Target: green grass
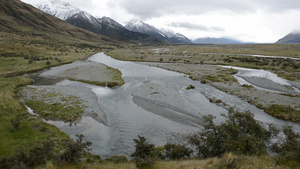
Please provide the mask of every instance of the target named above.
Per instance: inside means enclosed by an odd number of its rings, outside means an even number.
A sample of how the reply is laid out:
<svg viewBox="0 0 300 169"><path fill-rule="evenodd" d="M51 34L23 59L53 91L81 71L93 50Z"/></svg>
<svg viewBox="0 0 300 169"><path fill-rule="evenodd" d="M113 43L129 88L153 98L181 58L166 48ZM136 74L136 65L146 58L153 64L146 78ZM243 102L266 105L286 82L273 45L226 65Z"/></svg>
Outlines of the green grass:
<svg viewBox="0 0 300 169"><path fill-rule="evenodd" d="M297 110L289 106L283 105L271 105L273 106L264 109L267 113L280 119L286 120L290 120L296 122L300 122L300 110Z"/></svg>
<svg viewBox="0 0 300 169"><path fill-rule="evenodd" d="M33 81L24 77L14 77L12 78L0 78L0 141L0 157L12 155L17 149L19 145L20 146L38 141L46 140L50 138L58 141L64 138L70 138L69 136L62 132L57 128L42 121L42 119L29 114L27 110L23 104L18 100L16 93L18 91L18 87L30 84ZM20 127L18 131L13 130L11 119L17 117L18 115L22 119Z"/></svg>
<svg viewBox="0 0 300 169"><path fill-rule="evenodd" d="M39 71L51 67L73 62L77 60L86 59L91 55L100 51L102 51L98 49L90 48L85 49L75 47L71 44L58 44L54 45L54 44L50 42L48 43L44 43L36 42L32 44L14 43L4 42L2 40L2 45L0 45L0 76L10 77L18 75L22 75L26 73Z"/></svg>
<svg viewBox="0 0 300 169"><path fill-rule="evenodd" d="M41 90L29 87L24 87L19 93L29 107L33 109L34 111L35 112L45 119L52 120L58 120L67 122L72 122L79 118L84 111L84 110L86 106L82 103L84 101L79 98L75 96L71 95L65 96L59 92L50 92L45 89Z"/></svg>
<svg viewBox="0 0 300 169"><path fill-rule="evenodd" d="M74 121L78 118L80 117L80 116L83 112L84 111L82 107L81 107L77 104L69 105L71 104L63 104L59 102L50 104L42 101L37 101L29 100L31 101L26 101L26 104L45 119L53 120L70 121L70 122Z"/></svg>
<svg viewBox="0 0 300 169"><path fill-rule="evenodd" d="M103 72L109 76L108 80L104 81L95 81L79 79L73 78L69 78L70 80L77 81L94 85L102 86L107 87L105 86L112 88L119 86L121 86L125 84L124 80L123 80L121 71L120 71L117 69L111 68L113 67L106 66L106 70L107 71Z"/></svg>
<svg viewBox="0 0 300 169"><path fill-rule="evenodd" d="M281 77L289 80L296 81L300 81L300 67L299 69L300 61L298 60L284 59L262 58L252 57L248 55L284 56L287 57L295 57L300 58L300 44L271 44L267 45L261 44L255 45L180 45L157 47L154 46L150 47L139 47L128 49L119 49L109 52L108 55L120 60L138 61L147 62L156 62L175 63L198 64L225 65L229 65L248 68L269 70L277 74ZM159 53L154 53L153 48L166 48L170 50ZM218 81L221 79L211 79ZM160 58L164 59L161 62Z"/></svg>
<svg viewBox="0 0 300 169"><path fill-rule="evenodd" d="M200 169L207 168L211 169L228 168L238 168L242 169L257 168L274 168L287 169L291 167L287 166L283 166L276 164L276 160L269 156L239 156L229 153L220 158L198 159L183 160L171 161L157 161L155 165L150 169ZM68 169L78 168L101 169L136 169L135 163L133 161L118 163L107 161L103 161L101 162L91 163L87 163L76 165L67 165L57 166L50 162L44 166L39 167L36 169L43 169L41 168L52 169L63 169L61 168Z"/></svg>

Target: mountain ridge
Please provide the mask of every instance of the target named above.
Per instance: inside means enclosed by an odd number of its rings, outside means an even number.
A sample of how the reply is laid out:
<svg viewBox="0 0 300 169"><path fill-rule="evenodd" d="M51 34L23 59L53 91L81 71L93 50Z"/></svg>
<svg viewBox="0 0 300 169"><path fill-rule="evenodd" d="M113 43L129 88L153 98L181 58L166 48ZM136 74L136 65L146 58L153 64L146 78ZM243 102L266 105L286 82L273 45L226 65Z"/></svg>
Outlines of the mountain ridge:
<svg viewBox="0 0 300 169"><path fill-rule="evenodd" d="M80 40L95 41L100 41L104 40L114 42L105 36L93 33L73 26L51 15L45 13L27 4L20 1L12 0L0 0L0 30L17 34L32 36L41 39L45 39L53 41L64 41L74 39Z"/></svg>
<svg viewBox="0 0 300 169"><path fill-rule="evenodd" d="M136 20L134 19L126 23L124 27L131 31L142 33L159 39L165 42L170 43L191 43L191 41L183 35L178 33L175 33L171 30L161 29L160 31L159 29L140 20Z"/></svg>
<svg viewBox="0 0 300 169"><path fill-rule="evenodd" d="M298 31L294 31L290 33L285 36L277 41L276 43L279 44L283 44L288 43L286 44L300 43L300 32Z"/></svg>
<svg viewBox="0 0 300 169"><path fill-rule="evenodd" d="M130 31L125 28L120 24L112 19L108 17L97 18L86 12L72 6L68 3L65 3L59 0L21 0L49 14L57 17L75 26L95 33L104 35L112 37L119 40L131 42L155 43L161 43L161 41L157 39L153 38L148 35L143 34L131 31Z"/></svg>

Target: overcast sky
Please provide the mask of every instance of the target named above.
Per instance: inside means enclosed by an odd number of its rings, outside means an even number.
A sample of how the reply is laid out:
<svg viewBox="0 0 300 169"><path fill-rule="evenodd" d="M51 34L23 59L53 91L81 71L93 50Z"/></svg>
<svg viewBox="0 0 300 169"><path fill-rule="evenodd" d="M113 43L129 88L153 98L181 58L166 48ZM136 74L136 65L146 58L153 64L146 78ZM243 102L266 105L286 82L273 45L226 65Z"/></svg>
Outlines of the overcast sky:
<svg viewBox="0 0 300 169"><path fill-rule="evenodd" d="M229 37L248 42L269 43L277 42L276 41L292 31L296 30L300 30L300 0L62 0L95 16L108 16L122 24L132 19L138 19L159 28L168 28L176 32L181 33L191 39L203 37Z"/></svg>

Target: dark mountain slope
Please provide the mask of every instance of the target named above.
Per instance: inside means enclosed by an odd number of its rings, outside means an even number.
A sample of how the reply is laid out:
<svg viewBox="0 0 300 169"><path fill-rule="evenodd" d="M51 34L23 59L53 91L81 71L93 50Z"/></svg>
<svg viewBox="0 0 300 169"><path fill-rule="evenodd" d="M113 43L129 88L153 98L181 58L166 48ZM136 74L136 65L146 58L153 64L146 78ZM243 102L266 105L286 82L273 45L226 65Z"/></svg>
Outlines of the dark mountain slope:
<svg viewBox="0 0 300 169"><path fill-rule="evenodd" d="M300 43L300 33L298 32L293 32L289 34L284 37L276 42L277 43L281 44L284 43L292 43L290 44L296 43Z"/></svg>
<svg viewBox="0 0 300 169"><path fill-rule="evenodd" d="M143 34L131 31L128 30L118 23L110 18L106 17L99 18L97 19L94 17L85 12L80 12L66 19L65 21L77 27L96 33L112 37L119 40L133 42L139 41L140 42L160 42L159 40L151 37L145 34Z"/></svg>
<svg viewBox="0 0 300 169"><path fill-rule="evenodd" d="M83 40L90 41L111 41L107 37L84 30L73 26L53 16L47 14L33 7L18 0L0 0L0 31L5 32L15 33L27 35L31 35L39 37L40 39L44 39L56 41Z"/></svg>

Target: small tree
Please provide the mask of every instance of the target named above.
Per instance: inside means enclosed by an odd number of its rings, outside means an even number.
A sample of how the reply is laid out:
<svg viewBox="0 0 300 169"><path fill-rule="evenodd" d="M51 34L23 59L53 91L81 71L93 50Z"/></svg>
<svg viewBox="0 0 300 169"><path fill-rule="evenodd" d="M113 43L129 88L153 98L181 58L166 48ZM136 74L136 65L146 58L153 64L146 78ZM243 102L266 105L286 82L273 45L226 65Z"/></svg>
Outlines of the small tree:
<svg viewBox="0 0 300 169"><path fill-rule="evenodd" d="M273 127L269 125L269 129L265 129L262 124L255 120L253 116L249 111L245 113L236 111L230 109L227 116L222 115L227 118L226 122L218 126L215 125L213 121L214 117L212 115L204 116L206 123L203 131L192 135L188 138L190 143L197 148L197 152L199 157L206 158L211 157L220 156L226 152L232 152L237 154L254 155L258 155L265 154L267 150L267 144L270 143L270 139L275 136L279 132Z"/></svg>
<svg viewBox="0 0 300 169"><path fill-rule="evenodd" d="M165 158L173 160L177 160L186 158L190 157L190 156L193 151L185 146L183 145L173 144L169 143L164 146L165 152Z"/></svg>
<svg viewBox="0 0 300 169"><path fill-rule="evenodd" d="M136 165L137 168L142 169L148 168L152 167L155 163L155 156L154 152L155 148L154 144L152 144L148 143L146 138L141 136L138 136L138 139L134 139L135 145L135 152L131 155L135 161Z"/></svg>
<svg viewBox="0 0 300 169"><path fill-rule="evenodd" d="M85 143L83 140L85 136L82 134L79 135L76 135L77 139L75 143L73 140L68 140L70 139L64 140L64 141L66 145L66 149L62 155L61 156L61 160L66 162L75 164L79 162L79 159L82 154L85 153L85 150L92 150L87 148L92 145L92 142L86 141Z"/></svg>
<svg viewBox="0 0 300 169"><path fill-rule="evenodd" d="M219 156L224 153L225 153L224 147L224 143L220 127L221 126L216 126L213 121L214 117L211 115L206 115L208 116L203 116L203 117L206 122L204 126L204 130L201 132L192 135L188 137L188 141L192 146L196 147L198 157L205 158Z"/></svg>
<svg viewBox="0 0 300 169"><path fill-rule="evenodd" d="M272 145L272 150L276 153L278 154L278 158L277 162L279 163L286 164L292 167L293 168L300 165L300 134L295 132L291 126L287 126L289 127L284 127L283 130L285 137L283 137L276 143Z"/></svg>
<svg viewBox="0 0 300 169"><path fill-rule="evenodd" d="M224 140L225 150L228 151L240 154L251 155L258 155L265 154L267 150L267 145L272 137L278 133L276 131L271 125L268 130L259 122L255 120L253 115L249 112L240 112L229 109L228 116L224 116L227 118L226 123L224 123L220 126L222 131Z"/></svg>
<svg viewBox="0 0 300 169"><path fill-rule="evenodd" d="M10 157L0 159L0 168L34 168L34 167L46 164L47 161L55 159L55 156L53 151L54 147L55 144L54 144L53 140L47 139L49 140L43 141L45 142L31 144L25 146L27 147L31 146L27 152L23 147L18 147L18 149L14 155Z"/></svg>

